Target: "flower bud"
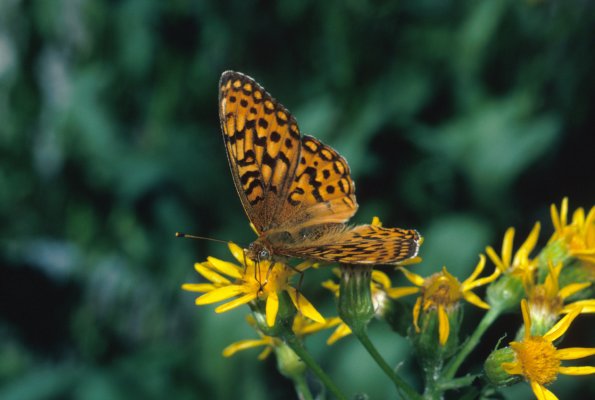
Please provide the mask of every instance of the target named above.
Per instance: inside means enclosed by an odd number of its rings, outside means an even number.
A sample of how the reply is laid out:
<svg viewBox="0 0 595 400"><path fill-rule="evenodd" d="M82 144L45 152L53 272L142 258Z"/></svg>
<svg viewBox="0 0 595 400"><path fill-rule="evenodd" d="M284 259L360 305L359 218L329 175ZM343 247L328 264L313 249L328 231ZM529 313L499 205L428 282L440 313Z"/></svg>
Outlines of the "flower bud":
<svg viewBox="0 0 595 400"><path fill-rule="evenodd" d="M266 301L257 301L251 304L252 311L258 328L264 335L275 337L279 337L292 331L293 320L296 314L296 309L286 291L279 293L279 306L274 326L268 326L266 319Z"/></svg>
<svg viewBox="0 0 595 400"><path fill-rule="evenodd" d="M525 295L525 291L520 277L513 274L508 273L503 275L497 280L488 286L486 294L486 298L491 307L505 311L510 311L517 310L521 300Z"/></svg>
<svg viewBox="0 0 595 400"><path fill-rule="evenodd" d="M294 379L303 375L307 368L306 364L301 359L287 344L282 343L274 348L277 361L277 366L280 373L287 378Z"/></svg>
<svg viewBox="0 0 595 400"><path fill-rule="evenodd" d="M420 362L423 367L433 366L439 364L445 359L453 355L459 346L458 336L463 313L462 308L457 305L445 312L448 321L440 321L440 313L438 309L432 308L425 312L421 313L418 324L420 329L419 333L410 329L410 334L416 351L420 358Z"/></svg>
<svg viewBox="0 0 595 400"><path fill-rule="evenodd" d="M502 363L513 362L515 359L515 354L513 349L509 347L505 347L494 351L489 355L484 364L484 369L487 379L494 385L499 387L512 385L522 380L520 375L509 375L502 367Z"/></svg>
<svg viewBox="0 0 595 400"><path fill-rule="evenodd" d="M343 265L341 269L341 278L338 303L338 310L340 318L353 330L361 330L365 328L374 315L374 309L371 294L371 267Z"/></svg>

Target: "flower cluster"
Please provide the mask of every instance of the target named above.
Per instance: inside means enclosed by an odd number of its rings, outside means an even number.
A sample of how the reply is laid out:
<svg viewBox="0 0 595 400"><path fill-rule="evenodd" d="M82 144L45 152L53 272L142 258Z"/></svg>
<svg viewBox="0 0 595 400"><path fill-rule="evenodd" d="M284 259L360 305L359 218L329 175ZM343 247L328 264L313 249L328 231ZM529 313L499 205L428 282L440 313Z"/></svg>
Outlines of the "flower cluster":
<svg viewBox="0 0 595 400"><path fill-rule="evenodd" d="M394 331L410 340L419 362L425 372L425 398L440 398L444 391L470 386L476 376L470 375L457 378L458 369L478 344L482 336L502 313L521 313L525 328L507 346L496 349L485 361L485 376L496 388L527 380L539 400L557 398L546 388L559 374L580 375L595 373L595 367L562 366L562 361L595 355L594 348L557 348L557 342L580 314L595 312L592 283L595 279L595 206L587 213L579 207L568 220L568 200L564 199L560 208L551 206L553 233L544 247L538 249L541 224L537 223L519 247L514 251L515 228L510 228L505 232L500 252L488 245L469 277L460 280L444 267L428 276L418 275L410 265L422 261L418 257L396 267L396 277L390 278L391 269L344 265L331 270L335 277L321 283L337 301L337 315L325 318L307 298L301 287L303 273L314 264L310 260L292 266L285 260L250 260L240 246L230 243L229 248L237 263L210 257L204 262L195 264L195 270L209 282L184 284L182 289L202 293L196 300L197 306L225 302L214 309L218 314L247 304L252 313L248 320L260 338L239 341L224 348L223 355L228 356L249 348L264 347L258 358L263 359L272 353L276 355L279 372L293 380L300 397L311 398L304 376L307 365L335 397L343 398L341 393L305 349L304 342L308 336L327 329L335 329L326 340L329 345L353 333L395 385L399 394L405 398L423 398L394 372L394 367L387 364L368 338L366 329L373 317L387 323ZM486 312L470 336L460 330L466 302ZM491 272L483 273L489 260L493 265ZM372 224L381 225L376 217ZM394 284L400 277L403 284Z"/></svg>

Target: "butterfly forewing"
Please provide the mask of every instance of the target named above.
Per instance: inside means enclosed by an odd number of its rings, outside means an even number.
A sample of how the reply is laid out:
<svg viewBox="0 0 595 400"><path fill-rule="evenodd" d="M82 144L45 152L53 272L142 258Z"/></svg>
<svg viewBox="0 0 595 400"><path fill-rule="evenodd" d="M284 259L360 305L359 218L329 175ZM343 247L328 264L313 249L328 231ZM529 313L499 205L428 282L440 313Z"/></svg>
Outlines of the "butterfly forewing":
<svg viewBox="0 0 595 400"><path fill-rule="evenodd" d="M220 83L219 109L221 125L229 162L236 188L249 219L255 226L260 234L274 226L273 221L283 207L297 167L300 155L301 138L297 124L289 112L251 78L236 72L228 71L222 74Z"/></svg>

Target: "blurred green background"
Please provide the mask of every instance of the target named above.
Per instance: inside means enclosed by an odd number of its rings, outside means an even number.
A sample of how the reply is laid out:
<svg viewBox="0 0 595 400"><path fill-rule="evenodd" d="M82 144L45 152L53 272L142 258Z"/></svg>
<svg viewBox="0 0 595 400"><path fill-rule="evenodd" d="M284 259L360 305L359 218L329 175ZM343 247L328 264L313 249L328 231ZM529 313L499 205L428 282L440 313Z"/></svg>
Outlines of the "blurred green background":
<svg viewBox="0 0 595 400"><path fill-rule="evenodd" d="M255 350L224 360L220 350L233 341L257 336L243 321L247 308L216 316L212 307L195 308L193 294L180 291L181 283L199 281L191 265L209 255L230 259L225 245L174 239L174 232L180 231L248 244L253 238L230 177L218 122L217 83L223 70L234 69L251 75L294 113L302 129L337 149L349 162L355 178L360 209L353 222L367 222L377 214L387 226L416 227L426 238L417 272L429 274L444 265L464 279L487 244L498 246L508 225L518 228L517 245L538 219L544 226L541 243L551 234L548 206L569 195L571 207L592 206L595 198L595 3L588 1L294 1L169 1L1 0L0 11L0 399L237 399L275 399L295 396L291 384L277 373L273 358L258 363ZM393 397L393 388L352 337L327 348L325 332L307 342L317 358L346 393L368 392L372 399ZM404 374L414 383L416 367L407 341L377 322L371 335L391 362L405 359ZM464 368L475 372L501 336L514 334L521 316L503 316ZM332 296L318 285L331 274L329 268L307 274L302 290L328 317L335 314ZM591 377L563 377L551 389L563 398L595 396ZM577 319L562 347L593 346L593 319L587 316ZM530 390L523 384L504 391L506 398L529 398ZM481 314L473 309L465 317L469 330ZM391 272L395 284L405 284L403 277Z"/></svg>

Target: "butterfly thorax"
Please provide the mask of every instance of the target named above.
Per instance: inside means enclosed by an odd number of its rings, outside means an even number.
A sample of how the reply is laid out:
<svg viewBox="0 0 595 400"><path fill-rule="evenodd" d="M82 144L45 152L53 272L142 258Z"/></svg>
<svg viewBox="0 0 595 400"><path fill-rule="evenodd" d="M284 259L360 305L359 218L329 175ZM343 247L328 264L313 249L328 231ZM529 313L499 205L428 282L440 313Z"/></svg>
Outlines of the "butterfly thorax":
<svg viewBox="0 0 595 400"><path fill-rule="evenodd" d="M246 256L253 260L269 260L273 259L277 260L284 259L292 254L292 250L301 247L314 245L322 238L328 238L332 237L332 233L338 233L346 229L345 224L339 223L326 223L313 225L291 230L276 229L262 234L258 239L251 243L246 251Z"/></svg>

